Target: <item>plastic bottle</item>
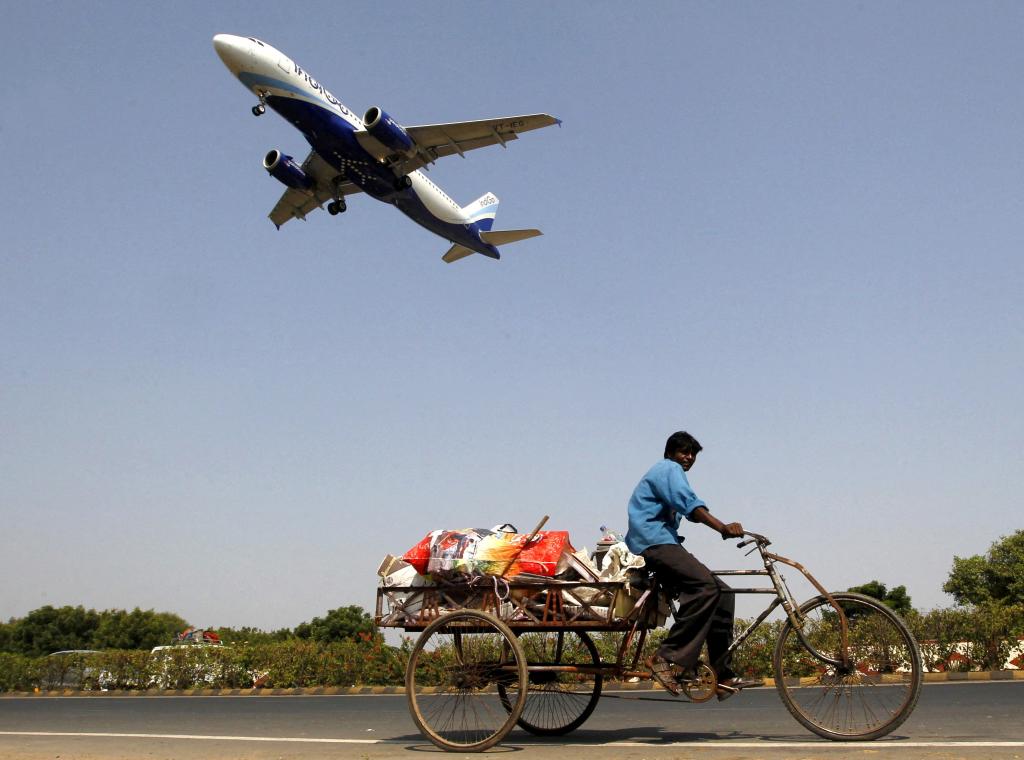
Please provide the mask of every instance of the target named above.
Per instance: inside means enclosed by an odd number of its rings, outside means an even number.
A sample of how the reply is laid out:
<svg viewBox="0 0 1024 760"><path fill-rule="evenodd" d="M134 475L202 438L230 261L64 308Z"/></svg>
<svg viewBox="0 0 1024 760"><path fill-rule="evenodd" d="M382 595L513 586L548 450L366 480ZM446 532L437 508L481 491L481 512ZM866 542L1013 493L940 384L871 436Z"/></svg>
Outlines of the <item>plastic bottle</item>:
<svg viewBox="0 0 1024 760"><path fill-rule="evenodd" d="M594 554L594 562L599 569L603 569L603 562L604 558L611 546L623 540L622 536L618 532L608 529L607 526L601 525L600 530L602 535L601 539L597 542Z"/></svg>

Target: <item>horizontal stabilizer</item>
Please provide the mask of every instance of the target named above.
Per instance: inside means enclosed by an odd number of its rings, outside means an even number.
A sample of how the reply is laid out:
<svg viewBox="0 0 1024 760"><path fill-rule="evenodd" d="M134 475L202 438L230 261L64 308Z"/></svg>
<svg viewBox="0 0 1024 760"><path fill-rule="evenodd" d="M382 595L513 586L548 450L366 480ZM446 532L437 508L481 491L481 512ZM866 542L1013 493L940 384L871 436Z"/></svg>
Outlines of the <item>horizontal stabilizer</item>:
<svg viewBox="0 0 1024 760"><path fill-rule="evenodd" d="M446 263L451 263L459 260L473 254L475 251L455 243L442 258Z"/></svg>
<svg viewBox="0 0 1024 760"><path fill-rule="evenodd" d="M480 236L483 241L492 245L498 246L515 242L539 236L543 234L539 229L520 229L518 230L496 230L481 232Z"/></svg>
<svg viewBox="0 0 1024 760"><path fill-rule="evenodd" d="M483 242L495 247L500 245L507 244L538 236L544 234L538 229L521 229L519 230L502 230L481 232L480 237ZM442 258L445 262L450 263L461 259L476 252L459 244L454 244ZM492 258L498 258L497 251L491 252L476 251Z"/></svg>

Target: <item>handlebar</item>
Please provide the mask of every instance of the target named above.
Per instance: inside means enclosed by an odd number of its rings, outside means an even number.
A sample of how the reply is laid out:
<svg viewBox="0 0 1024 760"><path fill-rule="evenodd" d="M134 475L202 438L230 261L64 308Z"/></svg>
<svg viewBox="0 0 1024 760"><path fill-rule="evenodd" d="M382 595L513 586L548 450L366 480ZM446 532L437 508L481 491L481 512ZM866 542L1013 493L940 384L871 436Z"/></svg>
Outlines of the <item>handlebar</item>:
<svg viewBox="0 0 1024 760"><path fill-rule="evenodd" d="M748 537L738 543L736 548L742 548L751 544L756 544L760 547L765 547L771 545L771 541L763 535L751 532L745 531L743 535Z"/></svg>

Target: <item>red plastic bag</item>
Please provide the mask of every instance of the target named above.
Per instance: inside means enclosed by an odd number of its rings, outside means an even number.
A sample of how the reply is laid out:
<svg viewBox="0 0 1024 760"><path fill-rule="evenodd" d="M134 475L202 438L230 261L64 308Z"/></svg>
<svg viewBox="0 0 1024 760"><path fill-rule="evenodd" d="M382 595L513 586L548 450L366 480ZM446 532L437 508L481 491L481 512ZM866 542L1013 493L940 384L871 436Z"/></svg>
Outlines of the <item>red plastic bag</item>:
<svg viewBox="0 0 1024 760"><path fill-rule="evenodd" d="M560 563L565 549L572 551L567 531L540 531L529 545L525 545L529 535L509 533L477 528L454 530L436 530L429 533L422 540L403 555L402 559L414 567L420 574L457 572L472 575L502 575L509 578L524 572L546 576L554 576L561 570Z"/></svg>

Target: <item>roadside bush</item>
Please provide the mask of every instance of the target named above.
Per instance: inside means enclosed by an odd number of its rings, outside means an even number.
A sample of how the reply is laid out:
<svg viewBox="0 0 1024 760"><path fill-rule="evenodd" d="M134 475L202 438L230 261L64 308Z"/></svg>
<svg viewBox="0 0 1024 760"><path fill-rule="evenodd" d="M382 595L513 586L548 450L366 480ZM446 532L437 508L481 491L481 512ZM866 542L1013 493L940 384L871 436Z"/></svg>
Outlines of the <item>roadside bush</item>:
<svg viewBox="0 0 1024 760"><path fill-rule="evenodd" d="M146 671L149 677L144 681L147 685L168 689L216 688L225 681L230 681L233 668L231 662L235 653L229 647L195 646L188 645L161 649L151 653L145 662Z"/></svg>
<svg viewBox="0 0 1024 760"><path fill-rule="evenodd" d="M324 644L306 640L294 639L279 643L224 648L226 655L217 659L222 669L213 671L215 676L212 686L216 688L249 688L256 684L270 688L316 687L322 686L347 687L358 685L401 685L408 654L407 649L387 646L380 637L367 636L356 641L346 641Z"/></svg>
<svg viewBox="0 0 1024 760"><path fill-rule="evenodd" d="M925 669L930 672L957 668L958 642L966 641L971 635L973 623L971 610L961 607L956 608L936 609L923 614L916 612L907 616L906 621L918 643Z"/></svg>
<svg viewBox="0 0 1024 760"><path fill-rule="evenodd" d="M764 621L734 653L732 667L738 675L761 678L773 677L772 660L777 640L785 621L781 620ZM752 620L736 619L733 633L738 637L748 627Z"/></svg>
<svg viewBox="0 0 1024 760"><path fill-rule="evenodd" d="M1016 643L1017 637L1024 633L1024 605L1008 605L997 602L992 602L976 606L971 634L968 643L968 658L972 667L982 670L996 670L1002 667Z"/></svg>
<svg viewBox="0 0 1024 760"><path fill-rule="evenodd" d="M25 656L0 652L0 692L19 691L30 691L40 682L40 661Z"/></svg>
<svg viewBox="0 0 1024 760"><path fill-rule="evenodd" d="M89 667L83 680L83 689L113 689L126 690L147 688L150 653L144 650L107 650L88 657Z"/></svg>
<svg viewBox="0 0 1024 760"><path fill-rule="evenodd" d="M267 687L281 688L336 685L340 671L346 670L344 665L337 666L328 655L325 647L314 642L300 641L293 641L285 644L268 646L264 651L264 665L266 669L265 683Z"/></svg>
<svg viewBox="0 0 1024 760"><path fill-rule="evenodd" d="M370 685L400 685L404 683L405 668L414 643L408 637L403 637L401 647L394 647L386 645L381 637L377 636L368 642L369 652L362 646L361 651L364 657L362 683ZM358 652L355 656L360 656Z"/></svg>
<svg viewBox="0 0 1024 760"><path fill-rule="evenodd" d="M926 669L930 671L950 670L955 671L1000 669L1017 643L1017 637L1024 635L1024 606L987 603L971 607L958 607L932 610L926 613L915 613L907 616L907 622L919 644Z"/></svg>

